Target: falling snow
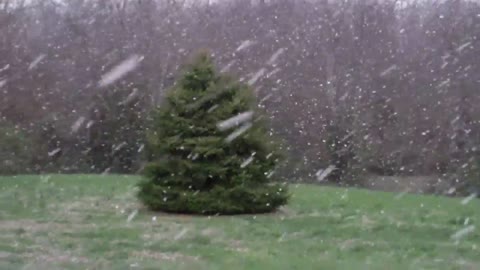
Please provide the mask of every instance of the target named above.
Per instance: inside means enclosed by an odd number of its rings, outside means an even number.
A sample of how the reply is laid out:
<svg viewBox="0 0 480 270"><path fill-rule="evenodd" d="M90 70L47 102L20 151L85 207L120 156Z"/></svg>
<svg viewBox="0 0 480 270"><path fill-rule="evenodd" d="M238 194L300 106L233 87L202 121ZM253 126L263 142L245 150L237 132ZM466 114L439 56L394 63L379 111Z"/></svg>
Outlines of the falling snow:
<svg viewBox="0 0 480 270"><path fill-rule="evenodd" d="M127 146L127 142L123 142L117 145L114 145L113 150L113 152L116 152L120 150L124 147Z"/></svg>
<svg viewBox="0 0 480 270"><path fill-rule="evenodd" d="M138 213L138 210L136 209L130 213L127 219L127 223L130 223L135 217Z"/></svg>
<svg viewBox="0 0 480 270"><path fill-rule="evenodd" d="M112 169L111 167L107 168L102 172L102 175L106 175L109 174Z"/></svg>
<svg viewBox="0 0 480 270"><path fill-rule="evenodd" d="M478 194L474 193L469 196L463 199L461 202L462 205L465 205L469 203L478 196L476 195Z"/></svg>
<svg viewBox="0 0 480 270"><path fill-rule="evenodd" d="M252 163L254 159L255 154L254 152L251 156L244 161L242 163L240 166L241 168L245 168L246 167L251 163Z"/></svg>
<svg viewBox="0 0 480 270"><path fill-rule="evenodd" d="M329 175L336 169L336 167L332 165L329 165L327 168L318 170L315 175L316 175L317 181L321 182L321 181L325 180L328 176Z"/></svg>
<svg viewBox="0 0 480 270"><path fill-rule="evenodd" d="M281 48L277 50L270 58L267 62L268 65L274 65L282 54L284 53L285 49L286 48Z"/></svg>
<svg viewBox="0 0 480 270"><path fill-rule="evenodd" d="M0 72L2 72L8 70L10 67L9 63L8 65L7 63L4 67L0 68Z"/></svg>
<svg viewBox="0 0 480 270"><path fill-rule="evenodd" d="M82 116L83 117L79 117L74 123L71 127L71 132L74 133L78 132L81 127L85 121L86 119L86 118Z"/></svg>
<svg viewBox="0 0 480 270"><path fill-rule="evenodd" d="M184 229L179 232L179 233L174 236L174 240L177 241L181 239L186 235L189 230L190 229L185 228Z"/></svg>
<svg viewBox="0 0 480 270"><path fill-rule="evenodd" d="M228 143L232 142L234 140L242 135L249 130L252 126L252 124L250 123L246 123L244 124L230 134L229 134L225 140Z"/></svg>
<svg viewBox="0 0 480 270"><path fill-rule="evenodd" d="M471 42L467 42L459 46L456 50L459 54L460 53L465 49L471 45Z"/></svg>
<svg viewBox="0 0 480 270"><path fill-rule="evenodd" d="M251 120L253 117L253 113L252 111L248 111L239 114L235 116L221 122L217 124L217 128L221 131L225 131L226 130L237 126L241 124Z"/></svg>
<svg viewBox="0 0 480 270"><path fill-rule="evenodd" d="M404 191L397 194L397 195L393 198L397 200L403 198L409 191L408 189Z"/></svg>
<svg viewBox="0 0 480 270"><path fill-rule="evenodd" d="M39 63L43 61L42 60L47 56L44 54L40 54L42 55L37 56L30 64L28 67L28 70L31 70L38 66Z"/></svg>
<svg viewBox="0 0 480 270"><path fill-rule="evenodd" d="M256 42L250 40L246 40L242 42L238 48L237 46L236 52L238 52L246 49L250 47L256 43Z"/></svg>
<svg viewBox="0 0 480 270"><path fill-rule="evenodd" d="M143 56L138 55L134 54L120 63L109 71L103 75L99 83L99 87L104 87L109 85L115 82L134 70L138 67L140 63L144 58Z"/></svg>
<svg viewBox="0 0 480 270"><path fill-rule="evenodd" d="M384 242L361 239L376 227L390 226L404 237L416 237L400 227L422 231L424 237L442 248L428 251L412 246L423 241L403 241L397 250L416 250L403 255L406 268L475 268L475 253L479 247L477 226L478 218L480 131L480 94L480 52L478 29L480 2L476 1L385 1L242 1L170 1L120 1L118 5L97 0L86 6L80 1L6 1L0 9L0 159L0 174L16 180L12 188L0 186L0 200L30 211L43 220L57 220L80 214L91 222L102 223L94 215L100 203L108 203L111 216L127 227L142 226L147 248L154 241L170 238L187 247L200 238L192 225L215 226L220 233L212 236L205 248L217 245L240 252L236 244L252 248L246 240L229 244L223 221L234 220L235 225L262 226L277 218L283 231L275 231L274 241L296 244L303 237L312 242L310 228L288 228L290 219L298 227L303 216L341 219L339 230L358 228L355 239L336 239L333 251L340 250L346 259L360 247L366 253ZM167 215L149 216L149 211L138 210L133 196L141 189L132 183L138 179L135 175L125 194L121 194L124 175L142 173L157 156L151 153L157 146L167 148L171 140L188 164L201 165L211 159L204 146L182 141L195 135L197 130L202 130L202 136L219 143L225 152L219 163L234 160L234 170L246 174L259 173L262 180L283 180L291 187L294 203L272 215L247 218L226 217L201 220ZM193 54L205 47L212 56L215 72L220 71L219 83L205 84L206 91L225 90L253 91L252 106L242 98L226 92L203 99L200 92L176 96L170 92L182 87L182 74ZM88 194L88 174L100 174L100 180L115 179L115 188L104 197ZM185 131L165 122L159 123L161 131L153 130L151 111L173 107L172 118L183 118ZM264 120L267 124L266 133L281 142L277 148L250 148L242 146L257 135ZM79 174L79 187L70 199L52 174ZM392 192L378 197L370 191L364 202L376 205L371 213L355 204L357 198L351 186ZM45 173L31 195L22 190L21 174ZM145 257L136 256L126 265L141 269L146 261L162 261L163 253L150 250ZM45 251L36 261L67 260L71 251ZM445 199L456 211L449 211L424 197L428 193L457 199ZM16 238L29 237L35 224L29 221L17 232ZM170 205L175 199L169 186L158 199ZM197 173L213 182L225 179L209 171ZM76 209L84 194L91 211ZM74 201L58 204L59 211L53 211L56 199L64 197ZM311 197L311 205L299 212L299 204ZM181 112L184 106L191 108L192 120ZM156 140L162 132L170 134L169 141ZM171 179L184 178L180 169L171 174ZM382 259L366 257L367 267ZM202 195L193 184L187 194ZM263 228L255 231L255 241L262 239ZM317 243L326 244L328 236L320 234ZM337 192L318 200L326 190ZM436 227L443 229L443 237L436 237ZM460 250L462 254L453 260L451 255ZM56 217L47 217L43 210L54 213ZM338 185L335 189L324 189L324 185ZM15 255L0 252L0 258L8 257ZM441 212L445 215L440 221L435 215ZM295 185L301 182L323 185ZM230 103L221 101L225 93ZM169 158L164 152L158 159ZM352 207L345 216L341 211ZM221 84L224 75L229 83Z"/></svg>
<svg viewBox="0 0 480 270"><path fill-rule="evenodd" d="M281 70L280 68L276 68L270 72L268 74L267 73L265 77L269 78L276 74L277 73L281 71Z"/></svg>
<svg viewBox="0 0 480 270"><path fill-rule="evenodd" d="M230 61L227 65L222 68L220 72L223 73L228 72L234 64L235 64L236 60L231 60L233 61Z"/></svg>
<svg viewBox="0 0 480 270"><path fill-rule="evenodd" d="M119 103L119 105L125 105L130 103L138 96L139 92L139 91L136 87L127 97L126 99Z"/></svg>
<svg viewBox="0 0 480 270"><path fill-rule="evenodd" d="M385 70L380 73L380 76L383 77L388 75L393 72L393 71L397 69L397 64L396 66L395 64L391 66Z"/></svg>
<svg viewBox="0 0 480 270"><path fill-rule="evenodd" d="M220 106L217 104L213 105L213 106L209 108L207 112L210 113L212 112Z"/></svg>
<svg viewBox="0 0 480 270"><path fill-rule="evenodd" d="M60 152L61 150L61 148L57 148L53 150L49 152L48 151L48 156L50 157L54 156Z"/></svg>
<svg viewBox="0 0 480 270"><path fill-rule="evenodd" d="M92 126L95 122L92 120L91 120L87 122L86 127L88 129L92 127Z"/></svg>
<svg viewBox="0 0 480 270"><path fill-rule="evenodd" d="M443 81L436 87L440 88L445 86L449 84L450 83L450 79L448 79Z"/></svg>
<svg viewBox="0 0 480 270"><path fill-rule="evenodd" d="M251 86L252 85L254 84L265 74L266 70L265 68L262 68L256 72L250 79L247 83L247 84Z"/></svg>
<svg viewBox="0 0 480 270"><path fill-rule="evenodd" d="M456 241L460 240L470 234L474 232L475 231L475 227L474 225L470 225L470 226L464 228L456 232L452 235L451 234L451 239Z"/></svg>

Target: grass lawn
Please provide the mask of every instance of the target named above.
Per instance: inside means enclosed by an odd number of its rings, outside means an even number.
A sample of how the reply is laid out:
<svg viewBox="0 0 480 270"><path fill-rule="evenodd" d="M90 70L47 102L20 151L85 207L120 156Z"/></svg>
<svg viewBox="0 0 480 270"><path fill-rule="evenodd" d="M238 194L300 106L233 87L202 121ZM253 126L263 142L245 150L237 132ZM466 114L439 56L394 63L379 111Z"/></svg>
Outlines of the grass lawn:
<svg viewBox="0 0 480 270"><path fill-rule="evenodd" d="M153 213L141 208L135 197L135 185L139 178L130 176L54 175L41 176L0 177L0 269L239 269L448 269L480 269L480 200L473 200L464 206L459 199L428 196L408 195L306 185L291 186L292 202L275 214L252 216L199 217ZM454 233L472 225L477 225L474 231L457 240L450 239Z"/></svg>

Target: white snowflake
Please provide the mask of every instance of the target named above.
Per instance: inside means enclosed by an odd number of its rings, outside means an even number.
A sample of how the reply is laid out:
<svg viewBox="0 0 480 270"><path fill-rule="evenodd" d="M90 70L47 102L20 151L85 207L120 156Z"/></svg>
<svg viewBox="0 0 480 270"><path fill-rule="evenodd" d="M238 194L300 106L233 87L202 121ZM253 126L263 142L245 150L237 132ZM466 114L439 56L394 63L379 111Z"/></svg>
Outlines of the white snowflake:
<svg viewBox="0 0 480 270"><path fill-rule="evenodd" d="M41 54L35 58L30 64L28 68L28 70L31 70L35 68L46 56L45 54Z"/></svg>
<svg viewBox="0 0 480 270"><path fill-rule="evenodd" d="M251 46L255 44L256 42L250 40L246 40L244 41L239 45L235 51L238 52L246 49Z"/></svg>
<svg viewBox="0 0 480 270"><path fill-rule="evenodd" d="M454 233L451 237L452 240L456 240L457 241L463 238L469 234L473 232L474 232L475 228L474 224L464 228Z"/></svg>
<svg viewBox="0 0 480 270"><path fill-rule="evenodd" d="M322 181L337 168L333 165L329 165L327 168L318 170L315 175L316 175L317 179L317 181L321 182Z"/></svg>
<svg viewBox="0 0 480 270"><path fill-rule="evenodd" d="M81 127L82 126L86 119L86 118L82 116L78 118L74 123L71 128L71 132L74 133L78 132L78 131Z"/></svg>
<svg viewBox="0 0 480 270"><path fill-rule="evenodd" d="M251 111L246 111L221 122L217 124L217 128L222 131L235 127L243 123L251 120L253 116L253 112Z"/></svg>
<svg viewBox="0 0 480 270"><path fill-rule="evenodd" d="M244 161L240 166L242 168L246 168L244 167L248 166L252 161L253 163L254 157L256 153L254 152L251 156Z"/></svg>
<svg viewBox="0 0 480 270"><path fill-rule="evenodd" d="M474 193L469 196L463 199L461 202L462 205L466 205L467 204L477 197L477 195L478 194Z"/></svg>
<svg viewBox="0 0 480 270"><path fill-rule="evenodd" d="M135 210L131 212L127 219L127 221L128 223L132 221L134 217L138 214L138 210L136 208Z"/></svg>
<svg viewBox="0 0 480 270"><path fill-rule="evenodd" d="M245 123L245 124L241 126L233 132L230 134L229 134L225 140L228 143L232 142L234 140L243 134L252 127L252 124L250 123Z"/></svg>
<svg viewBox="0 0 480 270"><path fill-rule="evenodd" d="M251 86L252 85L254 84L265 74L266 70L265 68L262 68L256 72L250 79L247 83L247 84Z"/></svg>
<svg viewBox="0 0 480 270"><path fill-rule="evenodd" d="M281 48L277 50L270 58L267 62L268 65L274 65L280 56L280 55L284 53L285 49L286 48Z"/></svg>
<svg viewBox="0 0 480 270"><path fill-rule="evenodd" d="M61 151L61 148L57 148L53 150L49 152L48 151L48 156L51 157L55 155Z"/></svg>
<svg viewBox="0 0 480 270"><path fill-rule="evenodd" d="M99 83L99 87L104 87L109 85L113 83L124 76L137 68L139 64L144 58L143 56L138 55L134 54L124 60L108 72L103 75Z"/></svg>

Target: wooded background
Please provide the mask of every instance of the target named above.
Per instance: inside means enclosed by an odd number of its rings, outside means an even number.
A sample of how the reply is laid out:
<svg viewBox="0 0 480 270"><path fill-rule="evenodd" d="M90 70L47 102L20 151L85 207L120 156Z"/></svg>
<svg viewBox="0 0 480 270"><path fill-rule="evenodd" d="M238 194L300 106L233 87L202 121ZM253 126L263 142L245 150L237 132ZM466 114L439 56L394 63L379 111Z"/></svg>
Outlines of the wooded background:
<svg viewBox="0 0 480 270"><path fill-rule="evenodd" d="M270 119L272 131L281 138L288 158L284 166L278 170L278 177L292 181L315 181L315 172L332 164L337 167L332 181L351 184L363 175L438 175L450 183L461 183L474 177L480 139L480 94L480 5L476 2L460 0L442 1L309 1L287 0L263 1L230 0L217 2L165 0L78 0L60 1L46 0L16 1L0 0L0 113L3 130L0 140L3 162L3 173L48 172L105 172L134 173L142 167L144 132L150 109L161 103L162 93L173 84L182 66L194 52L205 48L211 51L219 68L251 84L257 93L259 105ZM143 57L138 68L114 83L104 87L98 84L103 75L121 62L133 56ZM12 139L22 141L15 147Z"/></svg>

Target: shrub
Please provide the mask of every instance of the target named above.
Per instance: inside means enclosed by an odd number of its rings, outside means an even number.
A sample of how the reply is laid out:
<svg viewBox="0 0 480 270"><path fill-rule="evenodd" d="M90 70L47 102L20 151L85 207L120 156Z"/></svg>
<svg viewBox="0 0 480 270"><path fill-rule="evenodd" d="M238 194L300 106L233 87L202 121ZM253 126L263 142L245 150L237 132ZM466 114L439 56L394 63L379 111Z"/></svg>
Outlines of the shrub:
<svg viewBox="0 0 480 270"><path fill-rule="evenodd" d="M476 150L475 153L471 153L471 158L463 164L458 167L454 175L455 179L457 179L457 182L455 186L457 194L464 195L468 195L474 193L480 196L480 154Z"/></svg>
<svg viewBox="0 0 480 270"><path fill-rule="evenodd" d="M97 95L89 116L91 123L88 128L87 143L87 159L93 171L100 172L107 170L118 173L129 173L136 172L139 166L140 154L145 137L144 132L144 113L145 109L144 98L139 92L138 88L124 86L110 89L99 95Z"/></svg>
<svg viewBox="0 0 480 270"><path fill-rule="evenodd" d="M4 123L0 123L0 174L2 175L26 173L32 172L33 168L31 168L32 162L32 157L31 153L33 150L34 145L32 140L26 133L19 129L8 125Z"/></svg>
<svg viewBox="0 0 480 270"><path fill-rule="evenodd" d="M288 201L288 192L285 186L273 183L270 177L279 160L278 148L267 133L263 120L254 109L253 93L249 87L239 83L224 75L217 75L210 57L205 52L196 58L176 85L167 94L165 103L154 111L151 130L149 131L147 148L151 161L144 170L145 180L140 185L139 197L150 209L168 212L203 214L232 214L270 212Z"/></svg>

